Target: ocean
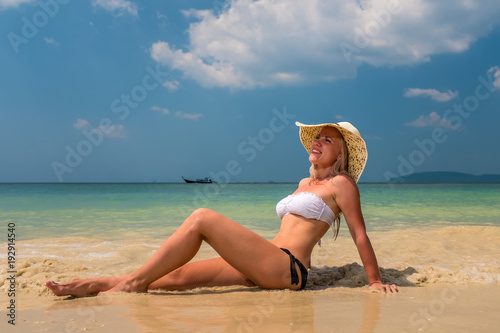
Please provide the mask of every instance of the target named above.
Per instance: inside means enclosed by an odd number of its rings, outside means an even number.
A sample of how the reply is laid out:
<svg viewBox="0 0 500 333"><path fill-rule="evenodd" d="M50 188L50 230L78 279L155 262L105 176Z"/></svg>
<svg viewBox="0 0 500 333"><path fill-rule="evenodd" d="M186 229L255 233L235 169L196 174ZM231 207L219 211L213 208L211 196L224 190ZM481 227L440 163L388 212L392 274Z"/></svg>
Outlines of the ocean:
<svg viewBox="0 0 500 333"><path fill-rule="evenodd" d="M18 279L20 290L29 293L48 294L42 283L47 279L64 281L81 277L93 277L129 273L141 265L195 208L204 207L216 210L270 240L278 232L280 222L275 211L275 203L296 189L296 184L269 183L263 184L146 184L128 183L124 184L0 184L0 210L1 246L5 248L8 226L15 225L16 265L21 273ZM500 268L498 256L500 245L500 184L359 184L363 212L368 231L384 274L384 279L403 285L468 281L483 283L494 283L500 281ZM343 219L339 237L335 242L330 230L323 239L323 245L313 251L311 289L328 282L346 285L363 283L363 279L345 276L333 281L321 282L339 267L353 269L361 278L364 273L359 258ZM207 246L203 246L196 260L217 255ZM2 261L8 257L4 250L0 255ZM2 264L0 272L5 273L6 265Z"/></svg>
<svg viewBox="0 0 500 333"><path fill-rule="evenodd" d="M275 203L296 189L296 184L130 184L0 184L0 221L17 223L19 240L75 236L120 239L122 234L140 234L147 236L162 234L167 235L176 229L191 212L200 207L213 209L250 228L272 235L278 230L279 222L275 210ZM362 207L368 230L384 231L418 227L434 227L452 225L500 226L500 184L359 184Z"/></svg>

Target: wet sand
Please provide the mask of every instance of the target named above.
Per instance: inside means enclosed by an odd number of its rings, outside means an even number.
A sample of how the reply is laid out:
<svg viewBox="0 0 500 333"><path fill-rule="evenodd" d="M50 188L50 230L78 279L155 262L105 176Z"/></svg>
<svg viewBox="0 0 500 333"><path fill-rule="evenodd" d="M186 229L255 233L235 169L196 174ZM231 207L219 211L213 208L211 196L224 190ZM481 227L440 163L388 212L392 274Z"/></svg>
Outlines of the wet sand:
<svg viewBox="0 0 500 333"><path fill-rule="evenodd" d="M20 295L17 300L19 305L15 327L6 323L5 315L0 324L1 332L78 332L82 331L101 332L117 331L122 333L137 332L439 332L499 332L500 322L498 318L500 288L499 284L468 284L459 286L448 284L434 284L423 287L401 287L399 294L384 294L368 292L366 288L333 287L320 290L308 290L299 292L283 291L264 291L253 288L225 288L201 289L188 292L156 292L145 294L120 294L80 298L42 296L34 298L27 295Z"/></svg>

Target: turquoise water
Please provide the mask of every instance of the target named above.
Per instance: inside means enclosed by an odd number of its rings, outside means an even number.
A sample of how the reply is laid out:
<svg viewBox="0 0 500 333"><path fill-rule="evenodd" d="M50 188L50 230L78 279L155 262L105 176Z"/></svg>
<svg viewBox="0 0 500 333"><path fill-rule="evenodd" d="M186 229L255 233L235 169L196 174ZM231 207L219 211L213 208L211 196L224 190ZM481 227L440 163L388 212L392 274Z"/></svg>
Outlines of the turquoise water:
<svg viewBox="0 0 500 333"><path fill-rule="evenodd" d="M119 239L136 235L164 237L172 233L193 210L199 207L211 208L270 238L279 229L279 221L275 212L275 204L282 198L295 190L297 184L7 184L0 184L0 220L6 227L9 222L15 222L18 240L75 236ZM408 228L453 225L500 225L500 184L368 184L359 184L363 210L368 230L381 231Z"/></svg>

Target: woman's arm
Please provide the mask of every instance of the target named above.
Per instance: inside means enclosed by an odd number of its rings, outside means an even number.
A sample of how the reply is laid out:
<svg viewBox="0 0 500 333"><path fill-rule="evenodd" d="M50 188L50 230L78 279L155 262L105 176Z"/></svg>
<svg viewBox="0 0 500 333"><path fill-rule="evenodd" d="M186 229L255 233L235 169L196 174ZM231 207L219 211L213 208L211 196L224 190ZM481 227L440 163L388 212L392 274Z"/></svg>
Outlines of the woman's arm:
<svg viewBox="0 0 500 333"><path fill-rule="evenodd" d="M395 285L386 285L382 284L377 261L376 256L367 233L365 224L361 209L359 190L354 182L346 176L337 176L332 181L334 188L334 197L346 220L348 227L361 259L366 272L371 289L376 290L393 292L398 290Z"/></svg>

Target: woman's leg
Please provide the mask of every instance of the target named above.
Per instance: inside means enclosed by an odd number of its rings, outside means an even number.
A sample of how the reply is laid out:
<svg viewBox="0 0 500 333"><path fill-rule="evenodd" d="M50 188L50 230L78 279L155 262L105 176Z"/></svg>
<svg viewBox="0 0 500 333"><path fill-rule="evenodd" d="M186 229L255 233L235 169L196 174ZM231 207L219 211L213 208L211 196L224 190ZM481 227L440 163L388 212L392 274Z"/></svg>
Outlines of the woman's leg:
<svg viewBox="0 0 500 333"><path fill-rule="evenodd" d="M185 264L191 260L199 249L203 240L212 246L227 263L257 285L263 288L290 288L289 257L275 245L226 217L208 209L198 209L180 226L178 230L167 239L153 256L136 272L127 276L109 291L112 292L116 291L135 292L147 291L150 284Z"/></svg>
<svg viewBox="0 0 500 333"><path fill-rule="evenodd" d="M230 285L256 286L255 284L245 276L228 264L226 261L220 258L216 258L198 261L186 264L150 284L148 290L184 290L199 287L232 286ZM121 276L90 279L83 279L61 284L51 281L47 281L45 285L57 296L70 296L81 297L96 294L110 289L125 279L127 275Z"/></svg>
<svg viewBox="0 0 500 333"><path fill-rule="evenodd" d="M255 283L242 274L220 257L216 258L192 262L184 265L150 284L148 290L185 290L200 287L233 286L235 285L248 286L255 286Z"/></svg>

